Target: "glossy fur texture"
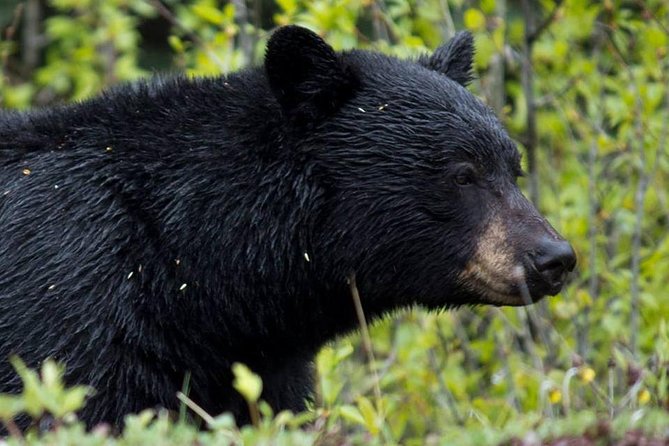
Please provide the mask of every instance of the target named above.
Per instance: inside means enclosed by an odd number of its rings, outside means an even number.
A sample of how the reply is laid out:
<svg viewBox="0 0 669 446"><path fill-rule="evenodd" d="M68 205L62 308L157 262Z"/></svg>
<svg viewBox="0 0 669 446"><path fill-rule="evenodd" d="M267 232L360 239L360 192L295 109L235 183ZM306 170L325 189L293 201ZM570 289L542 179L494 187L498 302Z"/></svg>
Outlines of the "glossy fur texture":
<svg viewBox="0 0 669 446"><path fill-rule="evenodd" d="M463 33L429 57L410 62L364 51L336 53L313 33L295 26L278 30L269 42L265 66L213 79L155 79L119 88L87 102L29 112L0 114L0 392L18 392L22 386L6 359L16 353L33 367L49 356L66 363L68 382L92 385L97 391L80 415L90 426L102 421L119 424L125 414L149 407L178 408L175 395L190 372L190 398L213 415L230 409L242 423L248 420L246 406L231 387L230 364L243 361L264 379L264 398L276 409L302 410L312 391L312 359L323 344L357 325L346 277L355 272L366 313L373 319L397 308L418 304L437 309L472 303L523 304L517 281L525 280L533 299L556 292L524 266L542 237L560 238L520 193L514 181L520 172L518 152L493 113L463 87L471 77L472 39ZM562 285L557 271L554 286Z"/></svg>

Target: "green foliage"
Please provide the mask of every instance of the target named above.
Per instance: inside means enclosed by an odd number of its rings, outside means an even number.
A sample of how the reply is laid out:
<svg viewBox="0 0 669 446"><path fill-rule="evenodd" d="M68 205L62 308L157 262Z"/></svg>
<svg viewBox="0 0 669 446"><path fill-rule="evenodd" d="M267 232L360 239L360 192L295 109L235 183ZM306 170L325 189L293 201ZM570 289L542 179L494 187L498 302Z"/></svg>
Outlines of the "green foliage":
<svg viewBox="0 0 669 446"><path fill-rule="evenodd" d="M79 387L64 389L62 385L62 368L50 361L43 365L41 379L16 358L14 362L26 388L21 395L0 398L0 409L0 421L10 428L11 436L6 439L6 445L33 445L52 444L80 446L91 445L112 445L125 446L150 444L173 445L291 445L340 444L344 439L343 429L349 430L346 434L347 444L364 445L396 444L397 434L387 420L383 421L370 401L360 396L357 406L339 405L332 411L318 409L314 412L296 415L286 411L275 416L266 404L260 403L262 417L253 426L237 427L229 414L222 414L215 418L205 415L208 430L200 430L195 424L174 421L167 412L156 413L150 410L126 417L124 429L117 435L111 436L108 426L98 426L89 433L70 413L82 407L87 389ZM581 434L597 428L597 414L592 411L582 411L548 423L538 423L539 417L532 414L521 416L501 430L489 425L473 424L469 426L443 425L442 440L433 437L432 442L447 440L449 445L488 445L530 436L547 439ZM657 410L639 410L623 413L606 425L605 438L620 438L631 429L651 435L664 435L669 419L668 412ZM35 420L47 413L53 415L53 428L39 435L31 431L24 435L16 429L12 419L22 412L29 412ZM255 381L257 377L246 368L238 365L235 372L238 379ZM406 444L424 444L424 439L406 440ZM247 396L247 402L255 404L256 393ZM191 408L198 412L197 405L188 401ZM333 354L331 350L323 356Z"/></svg>
<svg viewBox="0 0 669 446"><path fill-rule="evenodd" d="M92 391L88 387L80 386L65 389L62 379L64 369L49 359L42 365L41 378L33 371L27 368L19 358L12 358L12 363L23 382L24 388L22 398L14 401L14 410L24 411L33 418L38 418L47 413L57 418L63 418L82 407L86 397ZM14 415L10 411L5 418L8 419ZM19 406L18 401L24 403Z"/></svg>
<svg viewBox="0 0 669 446"><path fill-rule="evenodd" d="M45 361L42 366L40 375L30 369L18 358L14 357L11 361L23 383L23 392L18 395L6 395L0 394L0 423L4 423L11 431L15 429L13 422L16 417L24 413L37 420L46 415L51 416L59 421L74 417L74 412L82 407L87 396L91 394L92 389L85 386L77 386L66 389L63 382L63 367L50 360Z"/></svg>
<svg viewBox="0 0 669 446"><path fill-rule="evenodd" d="M86 98L111 85L136 78L156 69L180 70L193 75L216 75L262 61L266 41L273 27L293 22L314 29L338 49L369 48L408 58L435 47L459 29L467 28L475 34L477 79L471 88L496 110L523 151L536 153L537 162L522 185L540 198L539 206L558 230L573 243L579 256L578 276L561 295L528 309L473 308L433 315L414 310L372 325L375 377L357 336L349 337L325 348L318 358L318 400L310 414L275 414L258 398L260 382L250 370L237 369L238 385L255 414L254 427L237 428L229 417L201 414L211 431L198 433L189 424L171 422L166 415L147 412L131 418L122 436L113 440L98 430L84 437L82 426L64 420L87 392L83 389L65 391L59 381L60 371L53 363L42 371L43 379L16 362L27 389L21 396L0 396L0 419L7 424L19 412L54 415L64 423L41 439L46 444L154 443L171 444L306 444L349 441L354 444L492 444L531 433L545 439L581 433L595 425L597 419L611 421L611 432L620 437L622 430L643 427L659 435L667 424L669 352L669 280L669 4L663 0L550 1L532 2L531 21L539 32L527 43L526 15L521 3L501 0L287 0L244 2L209 0L50 0L51 13L41 25L41 57L34 67L22 61L29 49L11 24L22 23L21 11L0 5L0 104L8 109ZM170 34L161 36L165 50L154 60L170 60L157 68L146 61L152 50L141 41L149 35L139 27L159 18L171 26ZM530 90L523 83L523 59L529 55L532 69ZM537 141L529 139L528 117L536 120ZM539 189L532 192L532 176L537 175Z"/></svg>
<svg viewBox="0 0 669 446"><path fill-rule="evenodd" d="M43 23L43 36L47 42L43 52L44 64L32 72L30 80L12 79L9 83L7 74L0 83L0 105L12 108L28 107L31 101L48 102L63 98L76 100L86 98L115 83L136 79L145 73L138 65L139 35L137 28L140 18L145 19L155 14L152 8L143 0L51 0L50 5L56 12ZM16 50L16 45L7 45L6 53ZM20 7L15 13L21 13Z"/></svg>

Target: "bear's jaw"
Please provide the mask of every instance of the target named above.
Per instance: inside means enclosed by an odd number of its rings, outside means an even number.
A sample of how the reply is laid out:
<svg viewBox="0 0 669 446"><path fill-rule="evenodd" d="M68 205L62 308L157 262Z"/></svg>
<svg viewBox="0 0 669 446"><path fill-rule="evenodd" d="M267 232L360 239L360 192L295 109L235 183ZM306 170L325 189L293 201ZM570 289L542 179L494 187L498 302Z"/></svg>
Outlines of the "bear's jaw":
<svg viewBox="0 0 669 446"><path fill-rule="evenodd" d="M512 245L507 228L500 218L496 218L488 224L482 233L476 248L472 257L458 277L458 283L466 290L475 294L484 304L519 306L531 304L541 299L544 295L531 295L526 282L526 274L524 266L516 260L514 253L511 249Z"/></svg>
<svg viewBox="0 0 669 446"><path fill-rule="evenodd" d="M507 277L503 277L486 268L486 266L478 262L470 262L467 267L460 276L460 285L468 292L473 293L477 298L480 303L489 304L500 306L504 305L513 306L518 306L529 305L539 300L544 296L533 297L529 292L526 285L518 285L518 283L523 283L523 270L522 266L517 266L519 281L510 282Z"/></svg>

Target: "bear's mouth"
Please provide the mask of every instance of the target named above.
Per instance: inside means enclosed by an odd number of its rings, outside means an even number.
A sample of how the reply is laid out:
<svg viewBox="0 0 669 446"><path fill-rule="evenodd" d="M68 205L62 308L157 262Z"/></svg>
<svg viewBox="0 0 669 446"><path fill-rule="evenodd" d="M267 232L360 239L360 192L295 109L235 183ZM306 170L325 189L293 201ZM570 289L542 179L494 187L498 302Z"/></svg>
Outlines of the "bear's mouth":
<svg viewBox="0 0 669 446"><path fill-rule="evenodd" d="M539 300L544 296L540 293L531 293L532 285L526 282L526 268L517 262L516 258L510 247L507 230L505 225L501 218L497 218L489 223L481 235L478 245L473 256L460 274L460 285L466 290L475 294L482 304L520 306L530 304Z"/></svg>
<svg viewBox="0 0 669 446"><path fill-rule="evenodd" d="M519 244L517 235L512 238L509 234L508 223L498 216L490 221L481 233L475 250L459 276L459 283L463 290L473 293L475 298L481 303L496 305L520 306L534 303L549 295L553 296L559 293L564 286L568 275L574 269L576 262L575 255L571 246L559 237L552 233L545 235L543 230L537 235L525 235Z"/></svg>
<svg viewBox="0 0 669 446"><path fill-rule="evenodd" d="M475 261L470 263L461 275L461 285L467 290L477 295L482 303L497 305L520 306L532 304L542 299L546 295L542 293L530 292L530 288L525 280L525 269L520 265L510 268L510 273L505 275L500 273L497 268L492 268L486 262Z"/></svg>

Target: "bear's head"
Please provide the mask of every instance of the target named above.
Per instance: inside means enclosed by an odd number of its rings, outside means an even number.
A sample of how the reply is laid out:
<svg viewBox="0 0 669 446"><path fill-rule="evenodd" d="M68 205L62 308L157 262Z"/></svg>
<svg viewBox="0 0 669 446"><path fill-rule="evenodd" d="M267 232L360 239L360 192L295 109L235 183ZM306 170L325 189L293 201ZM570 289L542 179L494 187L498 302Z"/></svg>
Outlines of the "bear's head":
<svg viewBox="0 0 669 446"><path fill-rule="evenodd" d="M492 111L465 88L472 76L473 39L469 33L460 33L432 54L415 60L404 60L365 51L337 53L318 36L303 28L292 26L279 29L268 43L265 66L269 84L282 112L285 145L310 169L312 179L322 189L312 243L314 263L342 277L353 271L363 295L370 301L383 300L382 308L418 303L435 309L469 303L521 305L558 293L576 262L572 248L521 193L516 180L522 174L519 151Z"/></svg>

